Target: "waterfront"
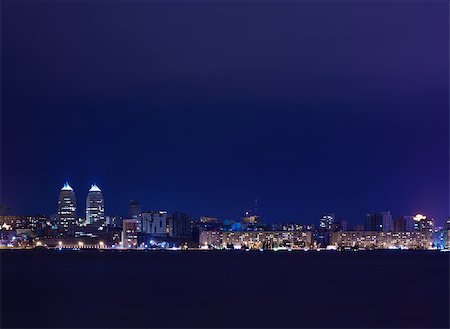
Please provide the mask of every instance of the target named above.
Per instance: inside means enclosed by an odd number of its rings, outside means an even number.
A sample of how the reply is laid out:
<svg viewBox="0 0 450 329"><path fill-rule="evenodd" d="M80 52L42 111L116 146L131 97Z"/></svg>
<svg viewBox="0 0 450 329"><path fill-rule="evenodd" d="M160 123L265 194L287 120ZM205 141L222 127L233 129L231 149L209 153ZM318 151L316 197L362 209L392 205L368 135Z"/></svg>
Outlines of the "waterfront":
<svg viewBox="0 0 450 329"><path fill-rule="evenodd" d="M47 250L1 250L1 327L248 327L326 327L330 328L349 327L408 327L425 328L448 327L449 311L449 253L431 251L304 252L186 251L69 251Z"/></svg>

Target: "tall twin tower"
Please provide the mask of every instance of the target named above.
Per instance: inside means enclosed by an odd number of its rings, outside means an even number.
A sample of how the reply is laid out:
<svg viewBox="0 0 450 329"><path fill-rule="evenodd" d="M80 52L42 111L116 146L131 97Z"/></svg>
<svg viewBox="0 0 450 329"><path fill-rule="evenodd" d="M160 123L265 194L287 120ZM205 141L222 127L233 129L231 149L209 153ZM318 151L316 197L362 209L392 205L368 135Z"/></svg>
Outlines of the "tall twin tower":
<svg viewBox="0 0 450 329"><path fill-rule="evenodd" d="M58 210L57 215L58 225L58 229L61 233L72 234L75 226L83 223L77 223L76 204L76 198L75 193L71 186L66 182L60 192L58 200ZM86 214L85 225L89 225L102 226L105 222L104 199L101 191L97 185L93 183L88 193L86 200Z"/></svg>

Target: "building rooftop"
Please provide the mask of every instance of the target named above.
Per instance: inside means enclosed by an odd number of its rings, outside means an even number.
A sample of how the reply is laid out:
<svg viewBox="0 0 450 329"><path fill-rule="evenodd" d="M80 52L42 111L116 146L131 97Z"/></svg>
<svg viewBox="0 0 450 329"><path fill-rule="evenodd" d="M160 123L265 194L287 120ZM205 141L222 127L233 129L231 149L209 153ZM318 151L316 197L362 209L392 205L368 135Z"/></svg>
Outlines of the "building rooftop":
<svg viewBox="0 0 450 329"><path fill-rule="evenodd" d="M69 184L70 183L66 182L61 190L64 190L73 191L73 190Z"/></svg>

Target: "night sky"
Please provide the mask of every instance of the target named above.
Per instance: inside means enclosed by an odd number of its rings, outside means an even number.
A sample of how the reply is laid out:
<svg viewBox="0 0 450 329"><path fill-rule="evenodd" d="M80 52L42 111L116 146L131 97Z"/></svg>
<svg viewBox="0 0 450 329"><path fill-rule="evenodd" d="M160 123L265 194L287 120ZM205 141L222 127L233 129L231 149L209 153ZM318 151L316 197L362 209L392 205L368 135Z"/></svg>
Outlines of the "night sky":
<svg viewBox="0 0 450 329"><path fill-rule="evenodd" d="M323 212L333 212L355 224L363 221L367 212L389 210L395 215L422 212L441 220L449 215L449 80L448 1L325 1L247 2L195 1L190 2L88 1L2 1L2 127L2 203L11 206L13 214L56 213L58 192L67 179L75 190L79 202L78 215L83 216L86 195L91 183L97 183L104 193L107 214L126 214L130 197L139 200L144 209L182 210L193 216L208 215L237 220L259 198L259 211L264 221L295 221L316 223Z"/></svg>

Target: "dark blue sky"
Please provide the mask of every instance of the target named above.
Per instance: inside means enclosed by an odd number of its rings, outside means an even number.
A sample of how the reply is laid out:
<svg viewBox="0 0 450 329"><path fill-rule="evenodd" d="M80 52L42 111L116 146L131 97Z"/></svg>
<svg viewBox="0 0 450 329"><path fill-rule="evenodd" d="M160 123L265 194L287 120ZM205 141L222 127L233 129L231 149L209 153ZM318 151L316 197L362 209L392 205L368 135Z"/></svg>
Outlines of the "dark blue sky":
<svg viewBox="0 0 450 329"><path fill-rule="evenodd" d="M107 214L125 214L130 197L138 198L145 209L184 210L193 216L211 215L223 218L239 218L258 195L260 214L268 221L286 220L316 222L322 212L331 211L355 224L363 221L366 212L390 209L395 215L421 212L442 219L448 216L449 152L449 64L448 1L441 1L231 2L146 2L134 1L110 2L40 2L10 1L2 5L2 202L12 207L15 213L55 213L58 192L67 178L76 191L82 216L89 184L96 182L104 192Z"/></svg>

